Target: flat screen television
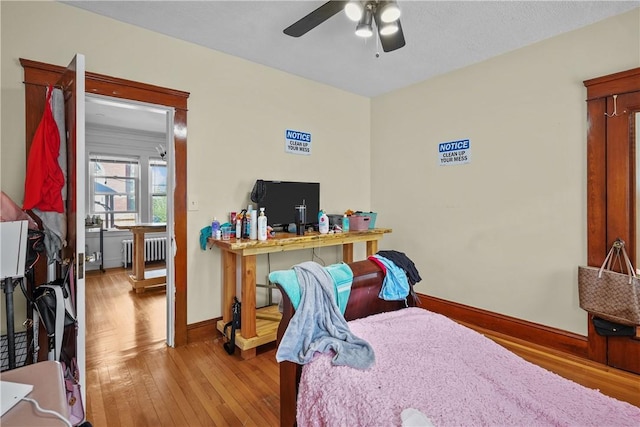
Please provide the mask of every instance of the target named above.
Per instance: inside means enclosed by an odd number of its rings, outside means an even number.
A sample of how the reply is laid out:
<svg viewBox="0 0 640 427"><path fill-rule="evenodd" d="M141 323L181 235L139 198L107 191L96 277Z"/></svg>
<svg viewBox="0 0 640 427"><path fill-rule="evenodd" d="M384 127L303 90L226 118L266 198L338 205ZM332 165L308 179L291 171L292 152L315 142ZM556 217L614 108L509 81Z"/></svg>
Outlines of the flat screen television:
<svg viewBox="0 0 640 427"><path fill-rule="evenodd" d="M295 223L295 206L306 204L306 226L314 225L318 222L317 218L320 207L320 184L311 182L273 181L264 180L263 194L262 199L258 204L258 209L264 206L268 224L277 229L283 227L285 230L290 223Z"/></svg>

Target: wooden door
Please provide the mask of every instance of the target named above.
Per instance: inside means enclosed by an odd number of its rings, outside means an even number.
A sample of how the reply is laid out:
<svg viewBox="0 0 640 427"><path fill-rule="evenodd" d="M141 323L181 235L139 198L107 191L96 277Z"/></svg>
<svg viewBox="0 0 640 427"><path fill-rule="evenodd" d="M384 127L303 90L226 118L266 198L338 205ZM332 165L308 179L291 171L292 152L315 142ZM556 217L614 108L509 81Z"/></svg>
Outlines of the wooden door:
<svg viewBox="0 0 640 427"><path fill-rule="evenodd" d="M588 95L588 181L587 185L588 195L587 217L588 221L588 265L600 266L603 262L607 252L614 240L621 237L625 242L630 258L635 261L639 243L636 239L636 210L640 200L636 200L636 182L637 178L636 159L639 141L635 141L636 112L640 111L640 68L585 81ZM640 374L640 333L633 337L604 337L597 334L589 316L588 343L588 352L590 359L618 368Z"/></svg>
<svg viewBox="0 0 640 427"><path fill-rule="evenodd" d="M69 259L73 266L75 290L75 306L77 322L77 327L75 331L70 331L71 336L66 345L71 347L66 353L76 357L80 374L80 382L83 399L86 403L85 360L85 302L84 255L85 241L84 210L85 171L83 162L85 146L84 108L85 92L85 59L83 55L77 53L56 83L57 87L61 88L64 94L67 162L67 245L63 250L63 259Z"/></svg>

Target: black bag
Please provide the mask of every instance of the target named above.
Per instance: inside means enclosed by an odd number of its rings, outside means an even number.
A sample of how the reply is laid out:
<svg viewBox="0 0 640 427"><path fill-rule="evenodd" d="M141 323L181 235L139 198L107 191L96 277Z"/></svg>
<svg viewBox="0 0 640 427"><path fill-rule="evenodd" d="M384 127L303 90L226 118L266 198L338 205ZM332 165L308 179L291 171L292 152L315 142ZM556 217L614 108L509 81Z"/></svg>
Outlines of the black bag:
<svg viewBox="0 0 640 427"><path fill-rule="evenodd" d="M68 290L64 284L64 279L57 279L52 282L36 287L33 292L34 304L45 329L48 335L52 336L55 332L55 325L57 306L58 302L54 286L61 287L63 298L68 298ZM64 327L75 324L75 320L68 311L65 311ZM59 302L64 305L64 301Z"/></svg>
<svg viewBox="0 0 640 427"><path fill-rule="evenodd" d="M603 319L597 317L593 317L592 321L598 335L605 336L635 336L635 327L616 323Z"/></svg>
<svg viewBox="0 0 640 427"><path fill-rule="evenodd" d="M75 291L73 284L75 279L72 266L67 269L66 275L64 279L57 279L51 282L36 287L33 292L33 305L37 312L47 333L48 341L48 351L54 350L54 354L55 360L60 360L64 330L67 326L76 325L76 318L72 292Z"/></svg>
<svg viewBox="0 0 640 427"><path fill-rule="evenodd" d="M222 344L229 355L233 355L235 350L235 340L236 330L239 330L241 327L241 304L235 296L234 301L232 305L232 320L226 324L223 329L223 333L229 341ZM228 337L227 333L227 329L231 326L231 333Z"/></svg>

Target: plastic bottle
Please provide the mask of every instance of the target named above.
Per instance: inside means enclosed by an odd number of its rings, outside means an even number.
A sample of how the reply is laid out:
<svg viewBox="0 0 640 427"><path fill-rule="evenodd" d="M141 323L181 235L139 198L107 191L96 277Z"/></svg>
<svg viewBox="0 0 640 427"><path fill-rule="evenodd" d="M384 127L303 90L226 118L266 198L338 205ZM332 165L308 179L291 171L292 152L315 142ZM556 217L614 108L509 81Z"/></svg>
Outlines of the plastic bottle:
<svg viewBox="0 0 640 427"><path fill-rule="evenodd" d="M345 213L342 220L342 231L344 232L348 232L349 230L349 218Z"/></svg>
<svg viewBox="0 0 640 427"><path fill-rule="evenodd" d="M257 239L257 231L258 225L257 216L257 212L254 208L251 212L250 220L250 233L249 237L252 241Z"/></svg>
<svg viewBox="0 0 640 427"><path fill-rule="evenodd" d="M257 228L258 240L262 241L266 241L267 239L267 218L265 214L265 208L261 207L257 222Z"/></svg>
<svg viewBox="0 0 640 427"><path fill-rule="evenodd" d="M252 205L248 205L248 207L244 217L245 217L245 227L243 231L243 237L248 238L250 238L251 224L251 222L253 215L252 213L253 207Z"/></svg>
<svg viewBox="0 0 640 427"><path fill-rule="evenodd" d="M329 221L328 217L325 212L322 209L319 213L318 219L319 225L319 230L320 234L327 234L329 231Z"/></svg>
<svg viewBox="0 0 640 427"><path fill-rule="evenodd" d="M237 240L240 240L242 237L242 221L241 216L240 214L236 216L236 223L235 236Z"/></svg>
<svg viewBox="0 0 640 427"><path fill-rule="evenodd" d="M214 239L218 239L218 241L221 237L220 222L214 216L211 227L211 234Z"/></svg>

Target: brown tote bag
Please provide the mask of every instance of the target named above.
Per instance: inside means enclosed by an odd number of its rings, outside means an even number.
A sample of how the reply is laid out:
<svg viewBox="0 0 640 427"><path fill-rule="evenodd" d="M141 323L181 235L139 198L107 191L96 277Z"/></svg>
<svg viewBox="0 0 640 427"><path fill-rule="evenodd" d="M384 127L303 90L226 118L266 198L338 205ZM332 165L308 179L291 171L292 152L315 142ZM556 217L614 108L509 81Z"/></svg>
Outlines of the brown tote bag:
<svg viewBox="0 0 640 427"><path fill-rule="evenodd" d="M624 241L617 239L613 244L606 257L601 267L579 266L578 276L579 296L579 304L582 309L601 318L617 323L627 325L640 325L640 283L624 247ZM620 265L622 273L610 270L615 261Z"/></svg>

